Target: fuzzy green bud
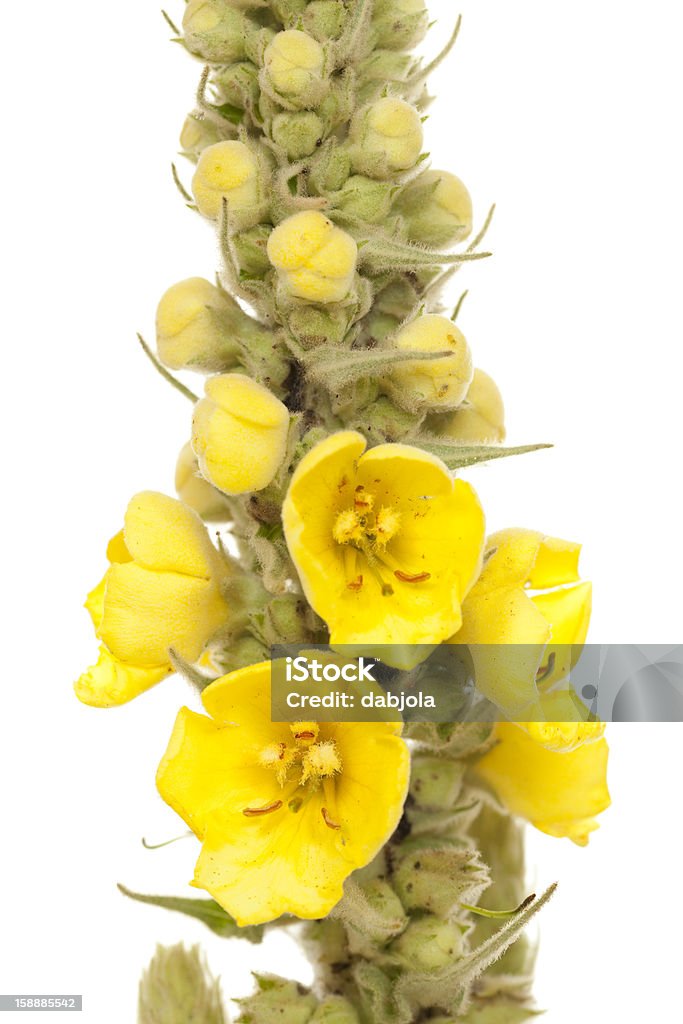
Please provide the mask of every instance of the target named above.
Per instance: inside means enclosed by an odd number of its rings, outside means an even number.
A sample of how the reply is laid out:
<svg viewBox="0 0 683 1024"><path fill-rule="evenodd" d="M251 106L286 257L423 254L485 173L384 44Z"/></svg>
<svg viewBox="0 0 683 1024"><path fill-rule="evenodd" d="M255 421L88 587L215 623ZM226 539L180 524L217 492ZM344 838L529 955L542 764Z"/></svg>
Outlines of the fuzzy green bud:
<svg viewBox="0 0 683 1024"><path fill-rule="evenodd" d="M345 6L340 0L312 0L304 12L303 21L305 31L322 43L329 39L334 39L340 36L346 19L347 13Z"/></svg>
<svg viewBox="0 0 683 1024"><path fill-rule="evenodd" d="M190 52L207 60L231 63L244 59L246 53L246 37L255 27L243 13L222 0L189 0L183 16L183 28L185 44Z"/></svg>
<svg viewBox="0 0 683 1024"><path fill-rule="evenodd" d="M228 1024L223 1010L218 984L209 977L198 947L187 950L181 945L171 947L158 946L155 956L140 982L138 1009L138 1024L198 1024Z"/></svg>
<svg viewBox="0 0 683 1024"><path fill-rule="evenodd" d="M373 12L373 26L377 46L395 50L405 50L414 48L424 37L429 26L429 16L425 0L375 0Z"/></svg>
<svg viewBox="0 0 683 1024"><path fill-rule="evenodd" d="M242 61L215 70L212 81L218 87L223 101L238 110L243 110L257 103L260 93L257 67L249 61Z"/></svg>
<svg viewBox="0 0 683 1024"><path fill-rule="evenodd" d="M422 807L437 810L447 810L452 808L461 788L465 766L464 762L417 753L412 760L410 792L416 803Z"/></svg>
<svg viewBox="0 0 683 1024"><path fill-rule="evenodd" d="M471 234L473 217L471 197L464 183L457 177L449 172L431 170L426 172L404 190L396 202L395 208L403 217L407 234L412 239L433 247L443 247L463 240Z"/></svg>
<svg viewBox="0 0 683 1024"><path fill-rule="evenodd" d="M314 158L311 162L309 174L312 183L316 190L323 194L340 190L351 173L351 162L347 149L336 144L335 140L330 140Z"/></svg>
<svg viewBox="0 0 683 1024"><path fill-rule="evenodd" d="M429 430L441 436L471 444L492 444L501 443L505 440L504 409L502 396L496 384L490 376L480 369L475 369L473 378L464 401L457 411L444 415L435 415L428 418L427 425Z"/></svg>
<svg viewBox="0 0 683 1024"><path fill-rule="evenodd" d="M238 1021L248 1024L308 1024L317 1006L317 1000L309 991L297 983L273 976L265 975L256 975L258 990L254 995L237 1001L242 1009Z"/></svg>
<svg viewBox="0 0 683 1024"><path fill-rule="evenodd" d="M232 335L231 316L235 302L204 278L189 278L171 286L163 295L157 308L156 319L157 352L161 361L172 369L190 369L207 372L227 369L236 365L238 355L240 350Z"/></svg>
<svg viewBox="0 0 683 1024"><path fill-rule="evenodd" d="M464 399L473 376L472 356L465 337L452 321L442 316L428 314L420 317L400 330L391 343L394 349L406 352L452 352L451 356L422 362L409 361L393 368L388 386L392 397L407 408L428 411L455 409Z"/></svg>
<svg viewBox="0 0 683 1024"><path fill-rule="evenodd" d="M307 6L308 0L270 0L270 6L273 13L278 20L287 26L291 25L298 20L305 10Z"/></svg>
<svg viewBox="0 0 683 1024"><path fill-rule="evenodd" d="M358 93L359 101L364 104L379 97L386 88L388 82L404 82L415 61L411 55L389 50L375 50L359 65L358 74L360 87Z"/></svg>
<svg viewBox="0 0 683 1024"><path fill-rule="evenodd" d="M226 521L229 517L229 509L224 495L204 479L200 473L198 461L189 441L180 451L176 465L175 476L175 488L179 499L199 514L202 519L208 522L219 521Z"/></svg>
<svg viewBox="0 0 683 1024"><path fill-rule="evenodd" d="M357 111L351 124L350 135L352 143L352 164L355 171L376 178L385 178L396 172L413 167L419 158L423 142L423 130L420 116L415 108L403 100L393 97L385 97Z"/></svg>
<svg viewBox="0 0 683 1024"><path fill-rule="evenodd" d="M238 228L252 227L263 218L267 204L265 200L265 177L263 163L252 149L241 141L231 140L218 143L205 149L200 157L192 181L192 191L200 213L211 220L217 220L221 217L224 198L227 202L231 224Z"/></svg>
<svg viewBox="0 0 683 1024"><path fill-rule="evenodd" d="M179 140L183 152L188 158L196 160L204 149L222 140L224 136L217 125L198 114L190 114L185 120L181 131Z"/></svg>
<svg viewBox="0 0 683 1024"><path fill-rule="evenodd" d="M317 106L327 91L328 83L324 75L325 54L322 46L314 37L297 30L288 30L275 35L265 51L264 58L264 67L261 74L261 84L266 91L281 97L290 106L300 108Z"/></svg>
<svg viewBox="0 0 683 1024"><path fill-rule="evenodd" d="M436 971L463 955L464 948L463 933L456 924L430 914L423 917L412 920L405 932L391 944L390 951L399 957L405 965L413 969L428 971Z"/></svg>
<svg viewBox="0 0 683 1024"><path fill-rule="evenodd" d="M317 114L312 111L300 111L276 114L272 121L271 134L273 141L283 149L290 160L295 161L312 154L323 139L325 131L325 126Z"/></svg>
<svg viewBox="0 0 683 1024"><path fill-rule="evenodd" d="M382 396L366 408L359 412L352 424L353 428L357 429L371 437L383 442L397 442L407 437L419 423L416 419L415 415L399 407L386 396Z"/></svg>
<svg viewBox="0 0 683 1024"><path fill-rule="evenodd" d="M330 996L321 1002L310 1020L310 1024L360 1024L358 1014L350 1002L341 996Z"/></svg>
<svg viewBox="0 0 683 1024"><path fill-rule="evenodd" d="M267 244L272 228L269 224L260 224L250 229L236 234L232 237L232 243L236 253L240 271L249 278L263 278L271 268L270 262L267 255Z"/></svg>
<svg viewBox="0 0 683 1024"><path fill-rule="evenodd" d="M385 220L390 212L394 187L391 183L380 181L361 175L352 175L345 183L343 187L334 199L334 206L348 215L366 223L376 224Z"/></svg>

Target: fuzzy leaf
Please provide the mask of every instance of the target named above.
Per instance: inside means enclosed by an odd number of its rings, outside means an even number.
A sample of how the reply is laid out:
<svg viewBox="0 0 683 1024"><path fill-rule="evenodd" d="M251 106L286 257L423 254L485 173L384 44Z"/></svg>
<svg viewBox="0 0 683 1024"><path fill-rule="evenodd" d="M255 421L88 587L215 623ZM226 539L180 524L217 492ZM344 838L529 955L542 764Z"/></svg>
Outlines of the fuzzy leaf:
<svg viewBox="0 0 683 1024"><path fill-rule="evenodd" d="M495 445L467 445L453 442L431 439L416 438L415 441L420 447L441 459L451 471L468 467L476 464L517 455L525 454L553 447L551 444L545 443L514 447L503 447Z"/></svg>
<svg viewBox="0 0 683 1024"><path fill-rule="evenodd" d="M119 883L118 889L124 895L136 901L169 910L179 912L199 920L218 936L226 938L236 937L245 939L255 944L261 943L265 929L261 926L249 926L242 928L213 899L196 899L146 895L134 892Z"/></svg>

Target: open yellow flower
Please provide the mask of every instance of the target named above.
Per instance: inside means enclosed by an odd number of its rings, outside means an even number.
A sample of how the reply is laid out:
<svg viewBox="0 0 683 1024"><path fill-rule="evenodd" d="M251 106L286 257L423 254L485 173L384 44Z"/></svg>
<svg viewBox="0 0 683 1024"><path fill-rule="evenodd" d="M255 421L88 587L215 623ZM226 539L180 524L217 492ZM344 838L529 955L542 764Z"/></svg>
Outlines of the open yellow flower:
<svg viewBox="0 0 683 1024"><path fill-rule="evenodd" d="M585 642L591 612L591 584L580 581L578 570L580 545L529 530L507 529L488 538L482 573L464 603L462 628L449 642L469 645L474 665L477 686L484 695L512 718L520 720L539 700L539 682L545 687L566 676L577 648Z"/></svg>
<svg viewBox="0 0 683 1024"><path fill-rule="evenodd" d="M181 708L166 754L159 767L157 782L160 793L203 842L193 884L208 891L242 926L270 921L287 912L308 920L325 916L341 898L344 878L371 860L399 823L408 783L409 755L398 725L390 723L271 723L270 663L262 663L232 673L211 684L201 696L210 718Z"/></svg>
<svg viewBox="0 0 683 1024"><path fill-rule="evenodd" d="M485 518L474 490L461 480L453 481L443 462L419 449L401 444L384 444L365 452L366 441L358 432L339 432L319 443L302 459L293 477L283 505L283 521L286 540L309 603L328 624L332 645L387 645L381 659L404 669L417 664L427 653L408 646L438 644L457 631L461 622L461 604L480 570Z"/></svg>
<svg viewBox="0 0 683 1024"><path fill-rule="evenodd" d="M126 703L172 672L169 648L188 661L196 661L209 640L227 620L228 610L219 586L226 573L226 564L212 544L199 515L179 501L155 492L141 492L129 502L123 531L113 538L106 552L111 566L85 602L102 645L98 662L82 675L75 685L76 696L86 704L103 707Z"/></svg>
<svg viewBox="0 0 683 1024"><path fill-rule="evenodd" d="M516 725L501 722L496 728L497 743L476 765L476 773L491 786L510 812L528 820L538 829L552 836L569 838L578 845L586 846L590 832L599 827L594 817L609 807L610 801L606 778L608 746L604 739L584 745L568 753L547 750Z"/></svg>

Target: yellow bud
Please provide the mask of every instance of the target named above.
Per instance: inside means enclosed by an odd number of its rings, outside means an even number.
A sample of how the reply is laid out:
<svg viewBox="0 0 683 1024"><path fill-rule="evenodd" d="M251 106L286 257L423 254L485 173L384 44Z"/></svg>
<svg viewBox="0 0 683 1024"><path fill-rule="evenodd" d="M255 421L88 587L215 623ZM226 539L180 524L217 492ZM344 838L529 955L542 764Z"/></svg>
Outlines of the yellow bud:
<svg viewBox="0 0 683 1024"><path fill-rule="evenodd" d="M428 429L435 433L464 443L479 444L501 443L505 440L504 409L502 397L498 387L490 376L480 369L475 369L473 377L464 402L457 411L444 416L440 415L431 416L427 423Z"/></svg>
<svg viewBox="0 0 683 1024"><path fill-rule="evenodd" d="M319 303L341 302L349 294L354 281L358 254L356 242L351 236L336 226L319 211L303 211L285 219L270 235L267 248L270 261L277 271L286 291L292 296Z"/></svg>
<svg viewBox="0 0 683 1024"><path fill-rule="evenodd" d="M423 142L423 131L419 112L404 100L392 97L385 97L358 111L351 124L350 136L353 143L353 162L354 170L372 177L380 178L392 173L413 167L419 158Z"/></svg>
<svg viewBox="0 0 683 1024"><path fill-rule="evenodd" d="M208 371L223 368L239 351L238 346L232 343L221 326L220 313L225 301L219 289L203 278L196 277L184 280L172 286L163 294L157 309L156 322L157 349L161 362L173 369L189 368Z"/></svg>
<svg viewBox="0 0 683 1024"><path fill-rule="evenodd" d="M189 441L180 451L176 465L175 478L175 489L180 500L199 514L204 521L224 521L229 517L228 507L224 497L220 492L201 476L197 459Z"/></svg>
<svg viewBox="0 0 683 1024"><path fill-rule="evenodd" d="M445 171L428 171L422 175L402 193L394 208L402 214L410 238L433 247L442 247L465 239L472 231L473 210L471 197L464 183L457 176Z"/></svg>
<svg viewBox="0 0 683 1024"><path fill-rule="evenodd" d="M192 191L199 210L207 218L215 220L221 216L223 198L227 199L230 216L241 227L250 227L259 222L262 206L262 193L259 163L251 149L240 141L223 141L208 147L201 153L192 182Z"/></svg>
<svg viewBox="0 0 683 1024"><path fill-rule="evenodd" d="M189 0L184 12L183 23L184 42L189 51L207 60L224 62L230 64L242 59L245 54L246 39L250 29L255 28L243 14L221 0Z"/></svg>
<svg viewBox="0 0 683 1024"><path fill-rule="evenodd" d="M402 329L392 340L392 347L401 351L432 352L452 352L452 356L425 362L408 362L400 364L391 370L391 389L395 400L411 408L438 410L454 409L463 401L473 376L473 369L471 353L464 335L447 317L431 314L420 317Z"/></svg>
<svg viewBox="0 0 683 1024"><path fill-rule="evenodd" d="M222 137L217 126L206 119L191 114L186 117L180 134L179 141L183 152L190 157L198 157L205 148L220 141Z"/></svg>
<svg viewBox="0 0 683 1024"><path fill-rule="evenodd" d="M277 33L266 49L264 56L264 75L266 82L275 92L296 105L311 106L317 103L324 95L326 84L323 79L324 53L321 43L306 33L295 29Z"/></svg>
<svg viewBox="0 0 683 1024"><path fill-rule="evenodd" d="M205 390L206 397L197 403L193 418L192 445L198 459L200 469L205 479L225 493L235 495L263 489L272 481L285 456L289 425L289 411L267 388L240 374L224 374L207 379Z"/></svg>

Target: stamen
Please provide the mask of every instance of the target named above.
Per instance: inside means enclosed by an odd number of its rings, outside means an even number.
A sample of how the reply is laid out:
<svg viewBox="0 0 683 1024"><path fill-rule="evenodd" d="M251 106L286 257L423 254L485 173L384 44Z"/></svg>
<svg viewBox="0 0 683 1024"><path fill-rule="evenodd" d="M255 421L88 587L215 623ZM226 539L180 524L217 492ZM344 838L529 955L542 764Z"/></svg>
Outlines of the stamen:
<svg viewBox="0 0 683 1024"><path fill-rule="evenodd" d="M257 817L272 813L280 809L283 805L282 800L277 800L271 804L261 808L246 808L243 810L243 814L248 817Z"/></svg>
<svg viewBox="0 0 683 1024"><path fill-rule="evenodd" d="M348 583L347 586L348 589L356 592L361 590L363 585L363 575L359 575L356 579Z"/></svg>
<svg viewBox="0 0 683 1024"><path fill-rule="evenodd" d="M416 574L409 574L400 570L395 570L394 574L401 582L410 583L418 583L428 581L431 577L431 573L427 572Z"/></svg>
<svg viewBox="0 0 683 1024"><path fill-rule="evenodd" d="M341 830L341 825L338 824L331 819L326 808L322 806L321 810L321 814L325 823L330 829L337 830Z"/></svg>
<svg viewBox="0 0 683 1024"><path fill-rule="evenodd" d="M308 746L316 740L319 732L319 725L315 722L298 721L290 724L290 729L294 738L297 742Z"/></svg>

